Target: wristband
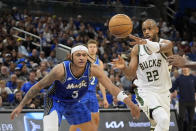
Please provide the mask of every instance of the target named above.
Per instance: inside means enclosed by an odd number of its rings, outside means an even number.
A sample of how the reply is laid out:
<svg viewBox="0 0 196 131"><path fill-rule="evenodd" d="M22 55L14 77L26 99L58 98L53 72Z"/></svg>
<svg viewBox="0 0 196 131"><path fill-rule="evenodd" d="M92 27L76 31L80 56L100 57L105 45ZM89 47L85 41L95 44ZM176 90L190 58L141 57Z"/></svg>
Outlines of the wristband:
<svg viewBox="0 0 196 131"><path fill-rule="evenodd" d="M125 92L124 91L120 91L117 96L117 100L120 101L122 101L123 102L125 98L129 97L125 94Z"/></svg>
<svg viewBox="0 0 196 131"><path fill-rule="evenodd" d="M160 52L160 46L158 42L153 42L147 39L145 40L147 41L146 46L147 48L154 53L158 52L159 50Z"/></svg>

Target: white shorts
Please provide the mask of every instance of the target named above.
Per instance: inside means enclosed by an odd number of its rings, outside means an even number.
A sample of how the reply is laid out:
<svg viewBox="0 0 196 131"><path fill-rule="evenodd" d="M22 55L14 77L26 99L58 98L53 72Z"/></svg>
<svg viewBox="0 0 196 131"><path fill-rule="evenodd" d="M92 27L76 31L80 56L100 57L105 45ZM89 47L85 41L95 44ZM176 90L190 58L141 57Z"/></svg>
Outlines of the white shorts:
<svg viewBox="0 0 196 131"><path fill-rule="evenodd" d="M170 118L170 93L169 91L164 93L156 93L151 91L145 90L138 88L136 92L136 99L140 107L145 113L149 120L152 120L150 115L152 115L149 113L153 113L149 111L154 109L162 107L166 112L168 114L168 118Z"/></svg>

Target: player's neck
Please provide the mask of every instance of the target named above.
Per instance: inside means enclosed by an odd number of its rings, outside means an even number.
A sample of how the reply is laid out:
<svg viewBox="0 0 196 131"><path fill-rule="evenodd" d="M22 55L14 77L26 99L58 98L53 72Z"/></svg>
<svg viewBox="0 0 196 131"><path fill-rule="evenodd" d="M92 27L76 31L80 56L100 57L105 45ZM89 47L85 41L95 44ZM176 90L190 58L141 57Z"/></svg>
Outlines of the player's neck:
<svg viewBox="0 0 196 131"><path fill-rule="evenodd" d="M89 55L93 60L94 62L96 59L96 54L94 55L89 54Z"/></svg>
<svg viewBox="0 0 196 131"><path fill-rule="evenodd" d="M151 41L158 42L159 42L160 38L157 36Z"/></svg>
<svg viewBox="0 0 196 131"><path fill-rule="evenodd" d="M94 60L96 58L96 54L89 54L91 58L92 57Z"/></svg>
<svg viewBox="0 0 196 131"><path fill-rule="evenodd" d="M85 67L79 67L74 64L71 63L71 66L70 66L72 74L76 77L80 77L83 73L85 69Z"/></svg>

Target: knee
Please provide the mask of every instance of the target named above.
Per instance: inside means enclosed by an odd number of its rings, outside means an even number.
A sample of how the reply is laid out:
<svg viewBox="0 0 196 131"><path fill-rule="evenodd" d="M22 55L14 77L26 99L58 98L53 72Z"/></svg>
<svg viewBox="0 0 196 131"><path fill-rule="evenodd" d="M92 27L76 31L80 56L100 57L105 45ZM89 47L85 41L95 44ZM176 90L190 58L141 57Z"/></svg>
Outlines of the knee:
<svg viewBox="0 0 196 131"><path fill-rule="evenodd" d="M164 109L161 108L156 110L153 112L153 117L155 120L157 124L157 126L158 124L160 128L164 130L169 130L170 123L170 119L166 112L165 113Z"/></svg>
<svg viewBox="0 0 196 131"><path fill-rule="evenodd" d="M170 121L168 117L167 116L163 116L159 118L161 119L158 121L158 123L161 127L162 128L168 130L169 130Z"/></svg>

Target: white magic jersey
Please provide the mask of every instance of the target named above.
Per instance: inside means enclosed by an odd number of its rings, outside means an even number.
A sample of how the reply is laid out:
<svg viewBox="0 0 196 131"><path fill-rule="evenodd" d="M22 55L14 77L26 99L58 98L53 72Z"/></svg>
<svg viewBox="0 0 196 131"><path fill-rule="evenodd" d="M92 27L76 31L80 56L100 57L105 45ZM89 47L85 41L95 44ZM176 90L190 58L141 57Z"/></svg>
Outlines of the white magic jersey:
<svg viewBox="0 0 196 131"><path fill-rule="evenodd" d="M171 82L169 68L167 60L166 62L166 57L164 54L160 53L155 53L149 54L145 46L146 45L139 45L138 52L138 68L136 74L137 72L137 78L134 82L134 84L138 86L138 89L149 90L147 91L151 90L154 92L168 92L172 85ZM160 43L164 39L160 39Z"/></svg>

